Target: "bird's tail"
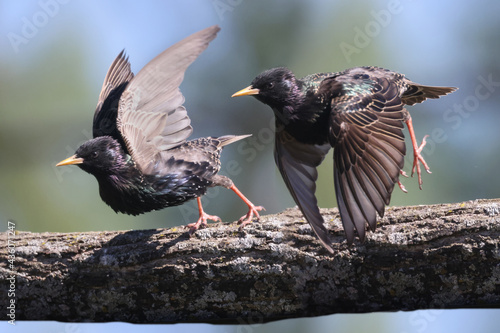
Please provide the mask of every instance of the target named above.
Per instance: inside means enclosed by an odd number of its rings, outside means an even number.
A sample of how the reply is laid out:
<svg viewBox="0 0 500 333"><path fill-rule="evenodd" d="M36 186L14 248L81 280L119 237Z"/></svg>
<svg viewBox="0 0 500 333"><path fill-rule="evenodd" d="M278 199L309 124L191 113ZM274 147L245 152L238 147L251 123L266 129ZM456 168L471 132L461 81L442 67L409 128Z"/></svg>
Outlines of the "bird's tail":
<svg viewBox="0 0 500 333"><path fill-rule="evenodd" d="M455 87L444 87L428 86L420 85L410 81L407 89L402 96L402 100L404 104L411 105L422 102L428 98L435 99L439 98L444 95L446 95L459 89Z"/></svg>
<svg viewBox="0 0 500 333"><path fill-rule="evenodd" d="M220 148L222 147L230 144L248 137L252 135L250 134L248 135L238 135L240 136L232 135L228 135L216 138L219 141L218 148Z"/></svg>

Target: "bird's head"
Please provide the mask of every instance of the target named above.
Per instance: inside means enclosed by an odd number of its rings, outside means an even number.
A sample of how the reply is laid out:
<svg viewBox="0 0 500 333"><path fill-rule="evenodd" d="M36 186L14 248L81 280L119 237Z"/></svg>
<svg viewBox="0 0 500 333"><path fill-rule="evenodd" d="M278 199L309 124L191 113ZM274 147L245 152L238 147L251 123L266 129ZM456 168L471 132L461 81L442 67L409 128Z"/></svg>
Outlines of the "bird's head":
<svg viewBox="0 0 500 333"><path fill-rule="evenodd" d="M235 93L232 97L251 95L274 109L281 110L286 107L295 107L300 101L302 97L300 88L294 75L288 68L282 67L279 67L270 69L258 75L252 82L250 86Z"/></svg>
<svg viewBox="0 0 500 333"><path fill-rule="evenodd" d="M74 155L58 163L56 166L73 165L78 165L83 170L95 176L113 174L127 164L127 157L121 146L116 140L109 136L100 136L85 142L77 149Z"/></svg>

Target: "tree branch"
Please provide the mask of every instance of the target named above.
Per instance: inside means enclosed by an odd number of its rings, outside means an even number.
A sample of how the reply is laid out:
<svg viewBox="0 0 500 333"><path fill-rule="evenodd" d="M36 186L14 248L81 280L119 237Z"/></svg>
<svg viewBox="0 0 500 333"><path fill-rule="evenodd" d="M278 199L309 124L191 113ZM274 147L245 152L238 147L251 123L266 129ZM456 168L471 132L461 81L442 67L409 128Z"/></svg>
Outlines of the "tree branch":
<svg viewBox="0 0 500 333"><path fill-rule="evenodd" d="M500 307L500 199L468 201L464 203L409 207L389 207L374 233L369 233L365 244L346 245L337 209L322 209L337 252L331 256L313 236L311 229L297 209L290 209L276 215L263 216L260 222L249 225L239 234L236 224L217 223L198 231L189 239L185 228L127 231L72 233L42 233L18 232L9 240L15 242L15 272L9 269L6 251L0 254L0 276L5 279L14 274L16 278L15 292L16 320L95 321L122 321L140 323L206 322L211 323L261 323L277 319L343 313L443 308ZM10 303L5 283L1 291L0 308L5 309ZM7 238L4 233L0 242L2 248L7 248Z"/></svg>

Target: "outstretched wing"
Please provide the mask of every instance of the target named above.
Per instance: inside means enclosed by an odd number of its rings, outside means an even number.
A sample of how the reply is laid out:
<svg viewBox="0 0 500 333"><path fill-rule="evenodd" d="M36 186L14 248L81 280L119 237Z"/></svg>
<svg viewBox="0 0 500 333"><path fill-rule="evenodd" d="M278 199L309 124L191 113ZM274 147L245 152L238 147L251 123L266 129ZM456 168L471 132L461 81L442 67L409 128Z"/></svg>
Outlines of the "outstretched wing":
<svg viewBox="0 0 500 333"><path fill-rule="evenodd" d="M188 37L167 49L151 61L131 80L120 99L118 112L117 125L131 155L136 163L145 174L150 173L160 159L160 152L177 146L185 141L192 131L189 118L183 104L184 98L179 88L187 68L206 48L215 37L220 28L216 26L212 26Z"/></svg>
<svg viewBox="0 0 500 333"><path fill-rule="evenodd" d="M104 136L108 135L122 142L121 136L117 128L116 122L117 118L118 105L121 95L134 76L131 70L129 61L122 50L115 59L109 69L105 77L94 115L93 124L93 137Z"/></svg>
<svg viewBox="0 0 500 333"><path fill-rule="evenodd" d="M329 144L321 145L313 145L300 143L283 129L276 134L274 155L276 163L286 184L289 191L305 217L320 240L327 249L333 254L333 250L328 233L324 225L324 220L320 213L315 195L316 188L317 172L317 167L323 160L327 152L331 148Z"/></svg>
<svg viewBox="0 0 500 333"><path fill-rule="evenodd" d="M383 217L385 207L389 202L394 187L404 163L405 147L403 131L403 123L407 112L400 97L402 75L377 69L356 68L331 79L336 82L329 84L339 90L333 92L332 109L329 138L334 150L334 179L337 201L348 243L353 241L356 231L361 240L364 240L366 224L374 231L376 224L376 213Z"/></svg>

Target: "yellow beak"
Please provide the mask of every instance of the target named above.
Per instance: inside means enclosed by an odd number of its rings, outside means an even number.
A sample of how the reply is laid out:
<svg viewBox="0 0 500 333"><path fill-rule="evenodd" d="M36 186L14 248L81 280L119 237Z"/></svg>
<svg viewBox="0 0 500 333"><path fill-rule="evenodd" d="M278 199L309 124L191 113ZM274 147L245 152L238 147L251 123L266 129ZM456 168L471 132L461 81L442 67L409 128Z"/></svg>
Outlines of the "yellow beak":
<svg viewBox="0 0 500 333"><path fill-rule="evenodd" d="M76 155L74 155L56 164L56 166L60 166L69 165L80 164L84 162L83 158L77 158Z"/></svg>
<svg viewBox="0 0 500 333"><path fill-rule="evenodd" d="M251 95L257 95L260 93L259 89L253 88L251 85L233 94L231 97L235 97Z"/></svg>

